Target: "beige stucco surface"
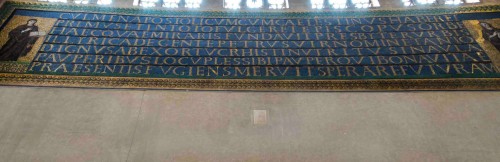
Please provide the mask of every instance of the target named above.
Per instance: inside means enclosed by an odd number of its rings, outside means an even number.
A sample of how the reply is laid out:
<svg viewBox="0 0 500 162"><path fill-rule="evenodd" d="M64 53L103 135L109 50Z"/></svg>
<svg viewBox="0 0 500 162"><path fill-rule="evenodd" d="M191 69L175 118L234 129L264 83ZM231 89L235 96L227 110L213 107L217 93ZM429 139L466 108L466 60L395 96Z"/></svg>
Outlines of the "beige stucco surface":
<svg viewBox="0 0 500 162"><path fill-rule="evenodd" d="M0 161L197 161L497 161L500 157L500 99L500 93L490 91L474 92L272 92L182 91L167 91L143 90L52 88L16 87L0 87ZM265 110L269 112L267 125L253 125L252 120L252 110Z"/></svg>

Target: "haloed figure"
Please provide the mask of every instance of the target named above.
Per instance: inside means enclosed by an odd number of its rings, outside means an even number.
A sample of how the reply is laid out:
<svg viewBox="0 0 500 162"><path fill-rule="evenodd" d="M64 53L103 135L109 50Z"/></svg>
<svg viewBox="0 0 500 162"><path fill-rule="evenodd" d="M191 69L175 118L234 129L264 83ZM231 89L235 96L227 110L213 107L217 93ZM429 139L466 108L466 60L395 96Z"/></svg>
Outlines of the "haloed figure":
<svg viewBox="0 0 500 162"><path fill-rule="evenodd" d="M482 31L482 35L484 39L489 41L490 43L494 45L496 49L500 51L500 31L499 29L495 29L491 24L485 22L481 22L480 24L483 30Z"/></svg>
<svg viewBox="0 0 500 162"><path fill-rule="evenodd" d="M35 43L39 37L38 33L38 27L34 24L38 21L35 19L29 19L25 25L20 25L8 33L9 39L6 43L0 50L0 61L16 61L19 57L26 56L27 54L32 48Z"/></svg>

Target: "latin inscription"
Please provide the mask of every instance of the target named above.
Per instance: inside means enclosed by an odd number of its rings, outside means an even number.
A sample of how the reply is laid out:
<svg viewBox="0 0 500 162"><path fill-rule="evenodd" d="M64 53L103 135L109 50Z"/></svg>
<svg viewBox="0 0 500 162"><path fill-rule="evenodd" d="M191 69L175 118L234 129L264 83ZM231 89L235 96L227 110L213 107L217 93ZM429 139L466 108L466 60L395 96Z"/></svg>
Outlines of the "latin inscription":
<svg viewBox="0 0 500 162"><path fill-rule="evenodd" d="M301 19L239 18L163 17L81 13L61 13L27 71L38 73L118 75L129 76L142 75L158 77L229 78L243 78L260 77L269 78L292 77L336 78L355 77L387 77L414 76L423 78L436 75L459 74L486 74L499 72L487 55L455 15L349 18L305 18Z"/></svg>

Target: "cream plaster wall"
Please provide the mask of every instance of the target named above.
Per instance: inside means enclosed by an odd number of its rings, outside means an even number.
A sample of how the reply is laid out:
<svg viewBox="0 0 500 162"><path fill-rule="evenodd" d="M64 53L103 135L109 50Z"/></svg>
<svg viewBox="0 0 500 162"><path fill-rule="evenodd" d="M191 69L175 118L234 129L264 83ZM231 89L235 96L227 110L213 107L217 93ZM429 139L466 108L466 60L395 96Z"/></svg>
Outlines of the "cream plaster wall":
<svg viewBox="0 0 500 162"><path fill-rule="evenodd" d="M57 88L2 87L0 93L0 161L69 161L73 162L102 161L311 161L416 161L497 161L500 157L500 99L500 93L496 92L334 92L328 93L300 92L235 92L213 91L176 91ZM268 125L253 125L251 116L254 109L269 111Z"/></svg>
<svg viewBox="0 0 500 162"><path fill-rule="evenodd" d="M495 91L379 92L257 92L211 91L147 90L56 88L24 87L2 86L0 90L0 161L45 161L49 162L60 161L82 162L93 161L292 161L430 161L498 161L500 157L500 93ZM268 110L269 118L267 125L252 125L252 110Z"/></svg>

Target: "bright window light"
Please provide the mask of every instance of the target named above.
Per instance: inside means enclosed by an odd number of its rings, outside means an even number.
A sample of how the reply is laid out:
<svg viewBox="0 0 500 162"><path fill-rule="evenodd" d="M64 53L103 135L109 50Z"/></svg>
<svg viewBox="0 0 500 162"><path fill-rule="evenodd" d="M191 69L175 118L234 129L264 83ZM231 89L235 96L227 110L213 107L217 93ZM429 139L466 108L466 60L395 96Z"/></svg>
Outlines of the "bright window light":
<svg viewBox="0 0 500 162"><path fill-rule="evenodd" d="M352 2L354 6L354 7L359 8L366 8L371 7L370 0L352 0Z"/></svg>
<svg viewBox="0 0 500 162"><path fill-rule="evenodd" d="M97 3L99 5L108 5L112 3L112 0L98 0Z"/></svg>
<svg viewBox="0 0 500 162"><path fill-rule="evenodd" d="M89 2L89 0L74 0L74 3L77 4L88 4Z"/></svg>
<svg viewBox="0 0 500 162"><path fill-rule="evenodd" d="M200 8L202 0L185 0L185 4L186 2L185 7L188 8Z"/></svg>
<svg viewBox="0 0 500 162"><path fill-rule="evenodd" d="M161 6L168 8L178 8L179 6L179 4L180 0L163 0L163 5Z"/></svg>
<svg viewBox="0 0 500 162"><path fill-rule="evenodd" d="M239 9L240 7L240 2L242 1L238 0L224 0L224 8L233 9Z"/></svg>
<svg viewBox="0 0 500 162"><path fill-rule="evenodd" d="M464 2L461 0L446 0L445 3L446 4L447 4L455 5L460 4Z"/></svg>
<svg viewBox="0 0 500 162"><path fill-rule="evenodd" d="M158 2L158 0L134 0L134 4L135 6L148 7L155 7Z"/></svg>
<svg viewBox="0 0 500 162"><path fill-rule="evenodd" d="M288 0L268 0L270 10L271 9L282 9L289 8L288 4Z"/></svg>
<svg viewBox="0 0 500 162"><path fill-rule="evenodd" d="M402 1L404 6L415 6L415 0L404 0Z"/></svg>
<svg viewBox="0 0 500 162"><path fill-rule="evenodd" d="M320 9L324 8L324 1L322 0L311 0L312 8L315 9Z"/></svg>
<svg viewBox="0 0 500 162"><path fill-rule="evenodd" d="M436 0L417 0L417 3L422 4L431 4L436 2Z"/></svg>
<svg viewBox="0 0 500 162"><path fill-rule="evenodd" d="M380 4L378 0L371 0L371 7L380 7Z"/></svg>
<svg viewBox="0 0 500 162"><path fill-rule="evenodd" d="M359 8L363 8L376 7L380 7L380 2L379 4L378 0L352 0L352 2L354 5L354 7Z"/></svg>
<svg viewBox="0 0 500 162"><path fill-rule="evenodd" d="M464 3L478 3L481 1L479 0L446 0L445 3L445 4L456 5Z"/></svg>
<svg viewBox="0 0 500 162"><path fill-rule="evenodd" d="M247 4L246 2L248 8L261 8L263 5L263 0L247 0Z"/></svg>
<svg viewBox="0 0 500 162"><path fill-rule="evenodd" d="M347 8L347 5L346 0L329 0L329 5L333 8L338 9L342 9Z"/></svg>

